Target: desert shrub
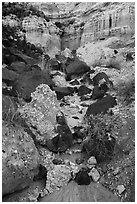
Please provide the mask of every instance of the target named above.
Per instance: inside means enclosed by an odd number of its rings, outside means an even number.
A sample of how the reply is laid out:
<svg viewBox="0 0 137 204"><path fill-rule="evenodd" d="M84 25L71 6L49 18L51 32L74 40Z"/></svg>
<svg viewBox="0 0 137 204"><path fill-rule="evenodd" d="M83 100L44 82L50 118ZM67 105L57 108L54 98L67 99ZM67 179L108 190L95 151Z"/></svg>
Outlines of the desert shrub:
<svg viewBox="0 0 137 204"><path fill-rule="evenodd" d="M135 100L135 79L132 79L127 82L121 82L119 85L117 89L117 93L121 100L121 102L125 103L125 105L129 105L131 102Z"/></svg>
<svg viewBox="0 0 137 204"><path fill-rule="evenodd" d="M120 120L119 116L115 115L111 115L113 116L107 114L103 115L101 114L97 114L99 115L93 116L92 115L85 119L85 129L84 127L85 140L83 146L83 150L87 152L89 156L95 156L98 161L99 162L101 162L103 160L110 159L113 155L115 147L117 135L117 132L121 123Z"/></svg>

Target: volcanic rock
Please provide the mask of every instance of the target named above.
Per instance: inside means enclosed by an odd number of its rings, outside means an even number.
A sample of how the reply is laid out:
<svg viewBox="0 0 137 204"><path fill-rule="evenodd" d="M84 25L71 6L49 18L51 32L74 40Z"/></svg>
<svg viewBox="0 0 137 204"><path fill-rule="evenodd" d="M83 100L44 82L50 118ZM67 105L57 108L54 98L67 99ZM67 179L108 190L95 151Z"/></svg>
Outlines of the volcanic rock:
<svg viewBox="0 0 137 204"><path fill-rule="evenodd" d="M90 114L94 115L102 113L104 114L107 113L108 110L116 105L117 105L117 103L114 97L113 97L109 95L105 96L105 97L90 105L87 110L86 115L87 116L92 115Z"/></svg>

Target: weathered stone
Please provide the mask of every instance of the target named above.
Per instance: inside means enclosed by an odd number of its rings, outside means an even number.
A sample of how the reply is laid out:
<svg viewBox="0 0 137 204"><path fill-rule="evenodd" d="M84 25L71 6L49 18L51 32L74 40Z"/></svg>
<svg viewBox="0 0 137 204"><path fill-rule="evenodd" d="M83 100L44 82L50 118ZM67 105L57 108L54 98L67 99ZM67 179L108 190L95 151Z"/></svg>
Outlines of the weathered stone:
<svg viewBox="0 0 137 204"><path fill-rule="evenodd" d="M126 190L124 186L125 185L118 185L117 188L119 194L121 194Z"/></svg>
<svg viewBox="0 0 137 204"><path fill-rule="evenodd" d="M77 75L84 74L84 73L89 71L90 69L90 67L85 63L77 59L75 61L71 63L65 68L66 70L67 79L70 79L71 75Z"/></svg>
<svg viewBox="0 0 137 204"><path fill-rule="evenodd" d="M31 15L33 16L28 16L24 18L22 22L22 26L26 31L26 38L27 42L29 42L37 46L38 44L45 49L45 53L49 53L47 54L52 58L54 58L56 54L57 54L60 52L61 44L60 39L58 35L59 33L59 29L55 24L51 22L47 22L46 19L39 17L36 15Z"/></svg>
<svg viewBox="0 0 137 204"><path fill-rule="evenodd" d="M53 169L50 171L48 171L47 176L47 180L46 185L45 194L49 194L54 192L55 191L60 189L63 185L67 185L67 184L71 178L71 171L70 167L69 167L65 165L55 165Z"/></svg>
<svg viewBox="0 0 137 204"><path fill-rule="evenodd" d="M5 197L1 200L4 202L37 202L37 198L38 198L40 193L44 190L45 185L45 181L44 180L40 180L38 181L32 182L29 187L22 190L18 192L12 193L11 195L3 196Z"/></svg>
<svg viewBox="0 0 137 204"><path fill-rule="evenodd" d="M109 95L105 96L105 97L90 105L87 110L86 115L87 116L92 115L90 114L94 115L102 113L105 114L109 109L110 108L115 107L113 106L117 105L117 103L114 97L113 97Z"/></svg>
<svg viewBox="0 0 137 204"><path fill-rule="evenodd" d="M109 39L103 42L89 43L88 43L82 47L79 47L77 50L77 56L89 66L95 67L100 66L104 66L110 68L114 68L119 70L122 69L123 66L125 66L125 61L124 57L122 53L115 54L114 51L114 49L110 48L109 42ZM114 40L112 41L115 41L115 37L113 38Z"/></svg>
<svg viewBox="0 0 137 204"><path fill-rule="evenodd" d="M54 81L55 86L60 87L64 87L68 86L68 83L65 78L65 74L61 72L56 73L58 72L54 73L52 71L51 75L53 83Z"/></svg>
<svg viewBox="0 0 137 204"><path fill-rule="evenodd" d="M64 96L71 95L74 93L74 89L71 87L55 87L53 88L57 95L57 99L59 100L63 98Z"/></svg>
<svg viewBox="0 0 137 204"><path fill-rule="evenodd" d="M97 164L96 158L93 156L92 156L88 159L87 163L90 165Z"/></svg>
<svg viewBox="0 0 137 204"><path fill-rule="evenodd" d="M25 118L26 121L29 125L30 127L34 127L37 129L32 128L32 130L36 136L36 140L40 142L42 142L42 144L46 144L46 140L49 139L54 138L57 134L54 130L56 123L56 114L58 113L59 109L59 104L57 100L55 92L54 92L50 89L48 85L44 84L42 84L37 87L35 92L31 94L32 98L32 101L21 108L19 108L19 112L20 112L23 118Z"/></svg>
<svg viewBox="0 0 137 204"><path fill-rule="evenodd" d="M51 151L56 152L63 152L68 149L67 148L71 146L72 144L73 137L70 129L67 124L64 114L61 112L56 115L56 121L57 123L55 131L56 131L57 134L58 135L51 140L48 140L46 146L47 144L47 146Z"/></svg>
<svg viewBox="0 0 137 204"><path fill-rule="evenodd" d="M76 174L75 181L76 181L78 185L89 185L91 181L89 176L86 170L87 169L82 169Z"/></svg>
<svg viewBox="0 0 137 204"><path fill-rule="evenodd" d="M60 109L59 104L57 100L55 92L54 92L46 85L42 84L36 88L36 91L31 95L32 97L32 101L21 108L19 110L22 116L26 121L31 130L34 134L36 136L36 140L40 143L47 146L51 151L56 152L62 152L66 150L72 143L72 135L65 118L63 113L60 113Z"/></svg>
<svg viewBox="0 0 137 204"><path fill-rule="evenodd" d="M78 95L81 96L91 93L91 89L84 85L83 85L79 87L78 91Z"/></svg>
<svg viewBox="0 0 137 204"><path fill-rule="evenodd" d="M32 70L34 71L26 72L22 75L20 75L18 79L14 84L13 88L14 90L17 94L19 96L25 100L28 101L32 100L31 99L31 93L33 93L35 91L36 87L40 85L41 84L46 84L50 86L54 85L53 84L53 83L50 77L48 72L44 73L42 71L36 70Z"/></svg>
<svg viewBox="0 0 137 204"><path fill-rule="evenodd" d="M93 167L89 173L87 174L92 177L93 181L96 182L100 179L100 175L96 168Z"/></svg>
<svg viewBox="0 0 137 204"><path fill-rule="evenodd" d="M104 90L100 90L102 89L98 86L95 86L93 89L91 97L93 100L104 98L102 97L105 95L105 91Z"/></svg>
<svg viewBox="0 0 137 204"><path fill-rule="evenodd" d="M30 71L30 67L28 64L27 66L25 62L21 62L17 61L18 62L12 62L10 66L9 65L9 69L14 71L18 73L19 74L20 74L26 71Z"/></svg>
<svg viewBox="0 0 137 204"><path fill-rule="evenodd" d="M23 189L28 186L29 186L31 182L32 182L34 177L38 172L39 159L39 155L32 139L23 129L24 128L14 126L10 124L8 124L4 122L3 125L3 129L2 134L3 134L2 138L3 140L2 144L3 150L3 158L2 163L3 161L3 165L2 178L3 176L2 183L2 194L5 195Z"/></svg>
<svg viewBox="0 0 137 204"><path fill-rule="evenodd" d="M2 79L5 81L15 81L19 76L16 72L11 70L7 68L3 68L2 71Z"/></svg>

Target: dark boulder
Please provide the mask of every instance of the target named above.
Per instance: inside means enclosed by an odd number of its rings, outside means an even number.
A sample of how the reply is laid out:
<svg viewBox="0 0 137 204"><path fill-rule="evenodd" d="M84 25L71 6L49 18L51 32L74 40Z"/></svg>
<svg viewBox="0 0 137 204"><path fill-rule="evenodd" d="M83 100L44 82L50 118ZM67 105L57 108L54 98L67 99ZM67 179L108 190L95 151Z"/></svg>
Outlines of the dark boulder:
<svg viewBox="0 0 137 204"><path fill-rule="evenodd" d="M59 100L63 98L64 96L71 95L74 93L74 88L70 87L55 87L52 89L56 92L57 96L58 101Z"/></svg>
<svg viewBox="0 0 137 204"><path fill-rule="evenodd" d="M12 55L17 56L15 57L19 60L17 61L22 61L29 65L32 65L37 64L37 59L35 58L30 57L24 54L20 51L12 47L10 47L9 50Z"/></svg>
<svg viewBox="0 0 137 204"><path fill-rule="evenodd" d="M109 78L106 73L102 72L99 73L94 76L92 80L93 80L93 85L96 86L100 84L98 83L102 80L104 80L104 82L109 82Z"/></svg>
<svg viewBox="0 0 137 204"><path fill-rule="evenodd" d="M14 71L10 70L7 68L3 68L2 71L2 80L5 81L14 81L20 76Z"/></svg>
<svg viewBox="0 0 137 204"><path fill-rule="evenodd" d="M9 69L14 71L18 73L19 74L21 74L26 71L30 71L31 70L29 65L25 65L27 64L25 62L15 61L17 62L12 62L10 66L9 65Z"/></svg>
<svg viewBox="0 0 137 204"><path fill-rule="evenodd" d="M22 75L19 76L18 80L16 80L15 84L14 82L13 90L16 92L17 96L21 97L22 98L27 101L27 102L31 100L31 93L35 91L36 87L41 84L46 84L50 86L51 88L54 85L50 76L48 72L44 72L44 73L41 71L37 70L33 70L33 71L26 72Z"/></svg>
<svg viewBox="0 0 137 204"><path fill-rule="evenodd" d="M109 95L105 96L105 97L90 105L87 110L86 115L86 116L99 114L102 113L104 114L107 113L108 110L116 105L117 105L116 99L113 97Z"/></svg>
<svg viewBox="0 0 137 204"><path fill-rule="evenodd" d="M60 114L57 114L56 118L57 124L56 128L57 136L52 139L53 140L48 140L46 144L49 150L55 152L63 152L67 150L72 144L73 137L70 129L67 124L65 117L63 113L58 113Z"/></svg>
<svg viewBox="0 0 137 204"><path fill-rule="evenodd" d="M72 62L67 66L66 67L65 69L67 77L65 78L68 80L70 80L72 74L73 75L78 75L83 74L89 71L90 71L90 67L84 62L81 61L77 59L76 60Z"/></svg>
<svg viewBox="0 0 137 204"><path fill-rule="evenodd" d="M100 89L104 91L106 93L109 89L107 82L104 82L104 83L100 85ZM110 81L110 83L111 83L111 82Z"/></svg>
<svg viewBox="0 0 137 204"><path fill-rule="evenodd" d="M88 174L86 169L82 169L76 174L75 181L78 185L89 185L91 181L90 176Z"/></svg>
<svg viewBox="0 0 137 204"><path fill-rule="evenodd" d="M134 60L134 56L133 58L134 54L134 52L128 52L126 55L126 61L130 61Z"/></svg>
<svg viewBox="0 0 137 204"><path fill-rule="evenodd" d="M78 95L81 96L91 93L91 89L90 89L84 85L83 85L79 87L78 91Z"/></svg>
<svg viewBox="0 0 137 204"><path fill-rule="evenodd" d="M83 76L83 78L79 81L82 83L87 84L85 83L92 84L92 81L90 77L90 73L88 72L87 74Z"/></svg>
<svg viewBox="0 0 137 204"><path fill-rule="evenodd" d="M91 98L94 100L99 99L104 97L105 93L105 91L104 90L100 90L102 89L98 86L95 86L93 90Z"/></svg>
<svg viewBox="0 0 137 204"><path fill-rule="evenodd" d="M60 65L61 67L61 63L55 58L53 59L48 60L47 64L46 65L46 69L51 70L61 70Z"/></svg>
<svg viewBox="0 0 137 204"><path fill-rule="evenodd" d="M47 176L47 171L46 167L40 164L39 167L39 173L38 174L34 176L33 181L44 179L46 180Z"/></svg>

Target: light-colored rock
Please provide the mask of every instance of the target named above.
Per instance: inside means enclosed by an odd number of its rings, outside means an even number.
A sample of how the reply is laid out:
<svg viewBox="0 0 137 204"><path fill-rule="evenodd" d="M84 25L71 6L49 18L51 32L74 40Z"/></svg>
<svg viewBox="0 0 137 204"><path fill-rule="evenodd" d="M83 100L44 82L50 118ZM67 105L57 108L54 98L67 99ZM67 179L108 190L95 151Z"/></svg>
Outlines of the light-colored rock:
<svg viewBox="0 0 137 204"><path fill-rule="evenodd" d="M37 46L41 46L41 48L44 48L44 52L49 54L48 55L52 58L54 58L56 54L59 54L61 48L61 44L59 35L59 28L55 26L52 22L46 22L46 20L40 17L35 16L33 15L34 16L29 16L24 18L22 22L22 26L26 31L26 38L27 42L29 42Z"/></svg>
<svg viewBox="0 0 137 204"><path fill-rule="evenodd" d="M8 124L4 122L3 124L2 149L3 147L2 162L2 194L4 195L15 192L15 191L23 189L28 186L30 185L30 184L33 180L34 176L38 174L39 159L39 155L37 150L31 137L25 132L23 128L14 126L10 124Z"/></svg>
<svg viewBox="0 0 137 204"><path fill-rule="evenodd" d="M99 42L101 41L94 43L88 43L82 47L79 47L77 50L77 56L88 65L91 66L95 67L100 66L113 67L117 69L118 69L122 68L123 64L123 60L124 62L125 60L122 54L120 53L116 54L114 53L114 49L111 49L109 46L116 42L117 39L117 41L120 39L116 38L112 38L103 42Z"/></svg>
<svg viewBox="0 0 137 204"><path fill-rule="evenodd" d="M65 184L67 184L71 177L71 171L69 167L65 165L55 165L53 169L54 170L48 171L47 176L46 187L45 191L46 190L45 194L49 194L54 192L55 191L60 189L60 187L61 187Z"/></svg>
<svg viewBox="0 0 137 204"><path fill-rule="evenodd" d="M117 189L119 194L122 194L125 190L125 189L124 185L118 185L116 189Z"/></svg>
<svg viewBox="0 0 137 204"><path fill-rule="evenodd" d="M31 126L36 127L36 129L32 128L31 129L36 136L36 140L43 143L44 144L46 144L46 140L55 137L57 134L54 130L56 123L56 114L58 113L59 109L59 104L56 97L56 93L50 89L48 85L42 84L35 89L37 90L33 93L32 94L32 101L29 103L20 108L19 109L20 114L21 112L22 117L26 119L26 121L29 125L31 128Z"/></svg>
<svg viewBox="0 0 137 204"><path fill-rule="evenodd" d="M97 163L96 158L93 156L92 156L88 159L87 163L90 165L98 164Z"/></svg>
<svg viewBox="0 0 137 204"><path fill-rule="evenodd" d="M100 175L96 168L92 168L90 172L87 174L92 177L93 181L96 182L100 179Z"/></svg>
<svg viewBox="0 0 137 204"><path fill-rule="evenodd" d="M129 38L134 34L135 28L135 6L134 2L78 2L80 3L73 2L57 3L37 3L37 6L50 18L54 21L62 23L61 29L65 31L64 32L62 38L62 48L65 49L66 47L72 49L70 50L76 49L80 46L84 45L88 42L91 42L105 38L113 36L119 36L123 35Z"/></svg>
<svg viewBox="0 0 137 204"><path fill-rule="evenodd" d="M49 88L50 87L44 84L40 84L36 89L36 91L31 94L32 98L31 102L18 109L18 110L21 114L21 117L25 119L31 131L32 131L36 138L37 142L43 145L46 145L51 151L56 152L62 152L72 145L72 134L70 128L68 127L66 119L63 113L60 108L59 103L56 96L56 93ZM58 142L54 142L57 141L58 139Z"/></svg>

